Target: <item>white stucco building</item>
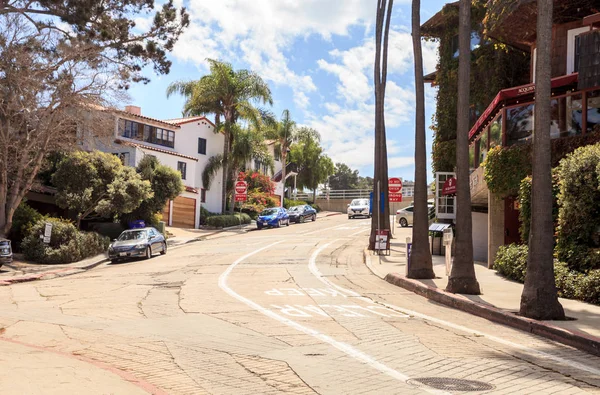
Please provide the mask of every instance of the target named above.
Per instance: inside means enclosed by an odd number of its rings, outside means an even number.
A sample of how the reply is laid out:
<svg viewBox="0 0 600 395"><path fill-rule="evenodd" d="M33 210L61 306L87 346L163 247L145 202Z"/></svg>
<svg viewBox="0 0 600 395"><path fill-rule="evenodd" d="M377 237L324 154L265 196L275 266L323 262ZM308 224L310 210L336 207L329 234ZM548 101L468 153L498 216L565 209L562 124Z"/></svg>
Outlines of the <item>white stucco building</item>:
<svg viewBox="0 0 600 395"><path fill-rule="evenodd" d="M186 189L179 197L167 203L163 213L163 219L168 225L189 228L197 228L200 224L200 207L202 206L211 212L222 212L222 171L215 176L209 189L202 184L202 173L210 157L223 152L224 136L215 132L215 125L204 116L167 120L159 120L141 115L141 107L127 106L124 111L115 111L115 127L114 142L108 145L99 145L93 148L118 155L126 166L136 166L144 156L151 155L157 158L159 162L180 172Z"/></svg>

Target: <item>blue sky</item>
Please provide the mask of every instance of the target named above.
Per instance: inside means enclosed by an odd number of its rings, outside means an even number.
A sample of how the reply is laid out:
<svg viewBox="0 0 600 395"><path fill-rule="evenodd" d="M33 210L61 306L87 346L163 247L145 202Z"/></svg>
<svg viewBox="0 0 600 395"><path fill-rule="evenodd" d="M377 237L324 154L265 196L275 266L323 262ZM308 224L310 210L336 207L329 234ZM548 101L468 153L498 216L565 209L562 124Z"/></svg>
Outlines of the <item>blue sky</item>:
<svg viewBox="0 0 600 395"><path fill-rule="evenodd" d="M180 117L183 101L180 97L166 98L165 89L171 81L198 79L207 72L205 58L212 58L230 62L237 68L251 69L259 73L270 85L274 100L272 111L278 115L287 108L299 124L313 127L321 133L323 146L334 162L342 162L359 171L362 176L372 176L374 105L373 80L375 0L221 0L217 2L204 0L177 0L177 4L186 6L191 16L191 24L169 56L173 63L170 75L157 76L147 71L153 82L146 85L136 85L130 91L131 103L142 107L142 113L147 116L163 119ZM410 28L411 5L409 1L395 1L390 36L389 71L386 104L389 174L409 180L414 179L414 77ZM434 70L437 56L436 44L423 42L425 74ZM446 1L424 0L421 6L421 17L424 22L443 7ZM435 90L426 85L426 121L428 127L435 107ZM430 155L432 132L427 128L428 159ZM141 16L135 20L142 27L150 21Z"/></svg>

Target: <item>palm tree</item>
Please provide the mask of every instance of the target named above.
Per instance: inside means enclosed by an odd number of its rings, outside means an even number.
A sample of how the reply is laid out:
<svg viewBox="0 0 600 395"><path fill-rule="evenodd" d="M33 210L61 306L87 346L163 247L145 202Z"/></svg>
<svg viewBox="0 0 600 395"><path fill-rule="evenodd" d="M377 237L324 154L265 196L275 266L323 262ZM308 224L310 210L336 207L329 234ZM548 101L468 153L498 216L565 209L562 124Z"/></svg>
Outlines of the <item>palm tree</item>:
<svg viewBox="0 0 600 395"><path fill-rule="evenodd" d="M414 56L416 97L415 144L415 175L414 198L413 229L413 245L411 253L411 264L407 274L408 278L429 279L436 278L433 270L431 253L429 249L428 220L429 215L427 202L426 161L424 93L423 66L420 26L420 0L412 0L412 36Z"/></svg>
<svg viewBox="0 0 600 395"><path fill-rule="evenodd" d="M393 0L378 0L377 5L376 28L376 44L374 72L375 98L375 131L374 158L373 213L369 243L369 249L375 249L376 232L379 228L384 229L390 229L389 203L386 197L382 203L379 190L387 197L388 181L388 173L387 150L384 113L385 109L385 93L387 78L387 66L388 50L389 30L393 5ZM384 206L383 213L380 213L380 206ZM381 214L381 223L379 219Z"/></svg>
<svg viewBox="0 0 600 395"><path fill-rule="evenodd" d="M287 109L283 111L280 122L275 122L271 121L271 127L267 134L267 136L275 140L275 149L280 155L282 163L282 182L284 186L281 198L281 207L283 207L284 202L287 158L288 152L292 144L297 141L298 135L298 130L296 127L296 123L291 118L290 112Z"/></svg>
<svg viewBox="0 0 600 395"><path fill-rule="evenodd" d="M537 52L535 82L536 91L535 98L535 108L533 148L533 159L531 225L529 239L529 250L525 282L520 305L520 314L530 318L545 320L565 319L564 309L558 300L553 267L553 226L552 209L553 201L551 171L550 126L551 72L551 57L553 0L538 0L537 7Z"/></svg>
<svg viewBox="0 0 600 395"><path fill-rule="evenodd" d="M459 56L458 79L457 118L456 162L457 186L457 201L456 220L455 257L446 290L453 293L480 294L480 288L475 276L472 240L472 225L471 202L469 182L469 151L468 142L470 102L470 60L471 53L470 48L471 26L471 0L460 0L459 7Z"/></svg>
<svg viewBox="0 0 600 395"><path fill-rule="evenodd" d="M268 86L258 74L247 70L234 70L230 64L207 58L210 68L210 73L195 81L182 81L171 83L167 89L167 96L177 93L182 95L187 99L182 112L187 116L215 114L215 133L224 133L224 148L221 160L223 172L222 195L222 209L225 213L228 194L227 187L232 181L235 176L230 165L229 155L231 154L235 137L234 130L239 120L245 120L256 121L260 116L260 111L253 105L259 103L272 105L272 99L271 92Z"/></svg>
<svg viewBox="0 0 600 395"><path fill-rule="evenodd" d="M248 163L254 160L258 160L265 164L272 170L274 165L272 156L269 153L267 145L265 141L265 137L261 130L255 126L251 126L243 129L237 126L232 129L234 138L232 139L233 143L228 157L230 173L234 175L238 174ZM202 173L202 181L204 186L209 187L218 171L224 168L224 155L219 154L209 158L208 163ZM226 189L229 194L233 189L233 179L231 179Z"/></svg>

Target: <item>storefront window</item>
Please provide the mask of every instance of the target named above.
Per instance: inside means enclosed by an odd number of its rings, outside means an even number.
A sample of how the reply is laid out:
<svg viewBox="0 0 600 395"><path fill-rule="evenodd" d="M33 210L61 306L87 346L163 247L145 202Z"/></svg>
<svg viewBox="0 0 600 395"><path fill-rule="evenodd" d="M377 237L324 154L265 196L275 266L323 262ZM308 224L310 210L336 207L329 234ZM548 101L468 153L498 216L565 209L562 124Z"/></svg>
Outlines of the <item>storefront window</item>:
<svg viewBox="0 0 600 395"><path fill-rule="evenodd" d="M488 149L488 135L489 129L486 128L482 133L480 136L479 140L478 151L478 165L481 165L485 159L487 155Z"/></svg>
<svg viewBox="0 0 600 395"><path fill-rule="evenodd" d="M587 114L587 132L596 132L600 131L600 90L595 90L597 91L588 92L587 97L587 107L588 105Z"/></svg>
<svg viewBox="0 0 600 395"><path fill-rule="evenodd" d="M494 121L492 123L490 127L490 148L492 148L496 146L500 146L502 143L502 115L498 115Z"/></svg>
<svg viewBox="0 0 600 395"><path fill-rule="evenodd" d="M532 104L511 108L506 111L507 116L506 125L507 141L508 145L520 144L528 141L532 138L534 125L534 105Z"/></svg>
<svg viewBox="0 0 600 395"><path fill-rule="evenodd" d="M551 100L551 138L558 138L579 135L582 131L581 95L573 95Z"/></svg>
<svg viewBox="0 0 600 395"><path fill-rule="evenodd" d="M475 168L475 143L471 143L469 147L469 167L472 172Z"/></svg>

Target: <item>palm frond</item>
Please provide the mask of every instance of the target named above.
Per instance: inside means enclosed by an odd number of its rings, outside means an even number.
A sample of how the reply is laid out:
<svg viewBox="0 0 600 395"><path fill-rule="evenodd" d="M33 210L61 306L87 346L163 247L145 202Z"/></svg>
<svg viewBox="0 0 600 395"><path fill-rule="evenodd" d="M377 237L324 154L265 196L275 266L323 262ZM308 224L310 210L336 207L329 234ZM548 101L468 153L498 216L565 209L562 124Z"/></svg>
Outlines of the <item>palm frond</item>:
<svg viewBox="0 0 600 395"><path fill-rule="evenodd" d="M212 181L220 169L222 169L224 164L223 157L221 154L218 154L209 158L208 162L204 169L202 173L202 179L203 187L208 190Z"/></svg>

